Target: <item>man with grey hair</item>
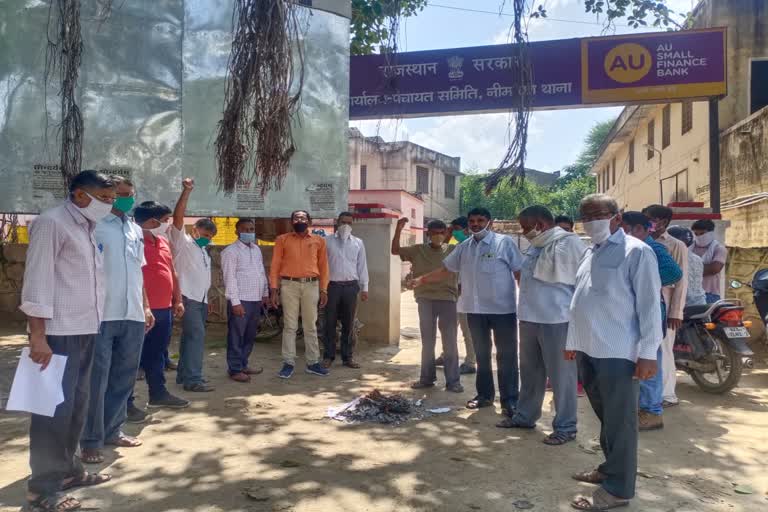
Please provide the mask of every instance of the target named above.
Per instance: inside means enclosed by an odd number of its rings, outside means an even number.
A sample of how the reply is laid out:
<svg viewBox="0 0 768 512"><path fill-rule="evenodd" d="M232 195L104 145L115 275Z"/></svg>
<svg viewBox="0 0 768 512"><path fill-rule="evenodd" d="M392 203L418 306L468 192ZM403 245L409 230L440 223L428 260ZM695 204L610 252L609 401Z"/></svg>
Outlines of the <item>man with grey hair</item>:
<svg viewBox="0 0 768 512"><path fill-rule="evenodd" d="M578 496L571 503L578 510L606 510L627 505L634 496L637 470L639 380L646 380L657 373L656 355L662 338L662 330L659 300L661 285L656 258L652 248L640 240L625 235L621 225L621 215L615 200L605 194L592 194L582 200L580 210L584 230L594 244L585 254L577 272L574 295L570 308L570 317L565 357L578 363L583 383L593 409L601 423L600 443L606 460L599 467L573 476L575 480L601 486L590 497Z"/></svg>

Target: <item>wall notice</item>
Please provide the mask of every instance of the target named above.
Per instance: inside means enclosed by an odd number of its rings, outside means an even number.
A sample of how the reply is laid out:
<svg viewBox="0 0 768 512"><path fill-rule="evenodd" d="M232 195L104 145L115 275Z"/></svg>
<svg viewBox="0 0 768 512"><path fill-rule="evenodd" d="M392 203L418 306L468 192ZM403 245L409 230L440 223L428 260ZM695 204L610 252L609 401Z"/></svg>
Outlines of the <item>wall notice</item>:
<svg viewBox="0 0 768 512"><path fill-rule="evenodd" d="M43 199L49 194L58 199L64 199L66 196L66 187L60 170L58 165L35 164L33 167L32 182L33 192L36 199Z"/></svg>
<svg viewBox="0 0 768 512"><path fill-rule="evenodd" d="M333 211L335 206L334 183L316 183L307 187L307 191L310 199L310 210L314 212L321 211Z"/></svg>
<svg viewBox="0 0 768 512"><path fill-rule="evenodd" d="M256 213L265 211L265 200L261 193L250 183L245 183L237 186L235 196L236 204L235 208L237 212Z"/></svg>

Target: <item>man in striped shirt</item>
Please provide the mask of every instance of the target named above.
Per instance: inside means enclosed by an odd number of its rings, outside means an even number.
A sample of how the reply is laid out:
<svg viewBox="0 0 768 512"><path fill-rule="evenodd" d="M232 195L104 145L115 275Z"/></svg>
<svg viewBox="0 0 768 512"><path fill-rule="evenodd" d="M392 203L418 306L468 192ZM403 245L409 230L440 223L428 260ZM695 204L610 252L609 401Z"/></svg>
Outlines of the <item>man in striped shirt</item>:
<svg viewBox="0 0 768 512"><path fill-rule="evenodd" d="M599 467L573 476L577 480L601 486L590 497L578 496L572 502L573 507L582 510L604 510L626 505L634 497L637 467L639 380L652 378L657 372L656 356L662 336L659 298L661 285L656 258L652 249L642 241L626 236L621 227L621 216L616 201L608 195L594 194L583 198L580 209L584 230L594 244L587 252L578 269L575 290L570 310L570 318L565 358L577 360L585 389L594 410L601 423L601 446L606 459Z"/></svg>

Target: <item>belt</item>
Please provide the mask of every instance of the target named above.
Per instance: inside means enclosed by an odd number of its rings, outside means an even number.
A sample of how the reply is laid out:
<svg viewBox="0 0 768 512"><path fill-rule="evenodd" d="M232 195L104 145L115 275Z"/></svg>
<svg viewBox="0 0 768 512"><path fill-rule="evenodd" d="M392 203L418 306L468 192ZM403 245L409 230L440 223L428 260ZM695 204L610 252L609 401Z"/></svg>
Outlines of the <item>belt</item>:
<svg viewBox="0 0 768 512"><path fill-rule="evenodd" d="M359 284L357 280L351 280L349 281L330 281L331 286L332 285L343 286L348 286L355 285Z"/></svg>
<svg viewBox="0 0 768 512"><path fill-rule="evenodd" d="M301 283L314 282L318 281L318 277L293 277L281 276L281 279L284 280L299 282Z"/></svg>

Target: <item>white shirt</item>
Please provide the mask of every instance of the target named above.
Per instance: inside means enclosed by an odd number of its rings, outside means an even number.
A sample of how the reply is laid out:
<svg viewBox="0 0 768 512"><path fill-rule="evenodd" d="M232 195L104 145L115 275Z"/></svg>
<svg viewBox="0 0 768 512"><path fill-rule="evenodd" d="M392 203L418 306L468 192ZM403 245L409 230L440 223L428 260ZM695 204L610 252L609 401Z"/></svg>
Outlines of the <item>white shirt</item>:
<svg viewBox="0 0 768 512"><path fill-rule="evenodd" d="M369 278L364 244L362 240L351 235L348 240L344 240L335 233L334 235L325 238L328 257L330 277L330 281L358 281L362 292L368 292Z"/></svg>
<svg viewBox="0 0 768 512"><path fill-rule="evenodd" d="M268 282L265 272L261 250L255 243L248 245L238 240L223 250L221 254L221 262L224 278L226 299L234 306L240 305L241 301L258 302L269 295Z"/></svg>
<svg viewBox="0 0 768 512"><path fill-rule="evenodd" d="M168 231L169 239L171 243L175 266L178 277L180 289L183 296L190 300L204 303L208 303L208 292L211 286L211 259L206 249L199 247L193 238L183 230L178 230L172 224Z"/></svg>
<svg viewBox="0 0 768 512"><path fill-rule="evenodd" d="M95 225L87 220L73 203L67 201L61 205L48 210L35 219L29 228L30 241L27 254L20 310L29 316L45 319L46 335L69 336L95 334L99 332L105 297L102 250L94 236Z"/></svg>
<svg viewBox="0 0 768 512"><path fill-rule="evenodd" d="M558 283L545 282L534 277L534 270L542 249L531 245L526 251L520 274L520 291L518 301L518 320L529 322L547 324L567 323L570 315L570 306L574 291L574 286ZM578 237L567 237L567 238L553 243L562 245L568 243L574 243L583 244ZM558 256L567 257L568 251L558 251ZM573 264L578 266L579 260L575 260Z"/></svg>

